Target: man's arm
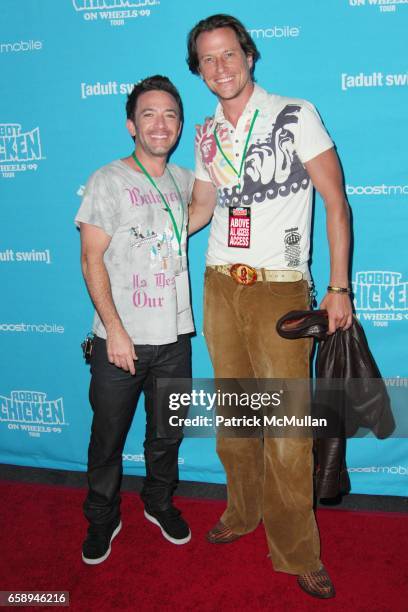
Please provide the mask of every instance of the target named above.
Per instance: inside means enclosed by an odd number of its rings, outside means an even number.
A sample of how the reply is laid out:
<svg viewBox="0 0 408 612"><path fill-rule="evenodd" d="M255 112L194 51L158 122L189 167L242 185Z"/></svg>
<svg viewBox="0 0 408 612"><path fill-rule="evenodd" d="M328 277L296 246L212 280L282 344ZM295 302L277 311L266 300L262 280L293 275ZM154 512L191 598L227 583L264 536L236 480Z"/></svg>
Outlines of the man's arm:
<svg viewBox="0 0 408 612"><path fill-rule="evenodd" d="M80 222L81 244L81 261L84 278L91 298L107 332L107 354L109 362L135 375L134 360L138 359L135 353L133 342L125 330L113 301L109 276L103 258L105 252L109 245L111 238L100 227Z"/></svg>
<svg viewBox="0 0 408 612"><path fill-rule="evenodd" d="M349 287L348 273L350 240L349 208L345 196L342 175L338 159L335 150L332 148L322 153L304 164L313 184L324 200L326 211L326 223L330 254L330 280L329 285L339 287ZM333 333L338 328L348 329L352 323L352 307L349 295L344 293L327 293L321 303L319 307L327 309L329 317L329 333Z"/></svg>
<svg viewBox="0 0 408 612"><path fill-rule="evenodd" d="M191 235L209 223L213 214L216 203L216 189L212 182L195 179L192 195L192 199L189 208L189 217L188 234Z"/></svg>

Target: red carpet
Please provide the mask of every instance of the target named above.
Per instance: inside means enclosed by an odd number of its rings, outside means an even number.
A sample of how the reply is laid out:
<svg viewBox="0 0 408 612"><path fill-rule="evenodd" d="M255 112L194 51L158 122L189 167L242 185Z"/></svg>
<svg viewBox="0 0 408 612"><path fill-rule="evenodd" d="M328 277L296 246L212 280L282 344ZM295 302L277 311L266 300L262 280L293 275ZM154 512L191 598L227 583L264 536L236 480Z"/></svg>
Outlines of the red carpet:
<svg viewBox="0 0 408 612"><path fill-rule="evenodd" d="M85 612L119 610L156 611L210 611L251 610L286 611L339 610L381 612L406 612L408 608L408 516L401 514L320 510L318 519L323 545L323 559L335 584L337 595L334 600L320 601L302 593L296 584L295 578L272 570L262 526L254 533L230 545L210 545L204 539L205 531L216 522L224 506L222 502L178 498L177 502L192 529L193 540L185 546L174 546L163 539L158 529L143 518L142 506L136 494L124 492L122 507L123 529L113 544L111 556L105 563L95 567L85 566L81 560L81 545L86 529L81 507L85 491L60 487L0 482L1 506L0 590L64 590L70 592L71 610Z"/></svg>

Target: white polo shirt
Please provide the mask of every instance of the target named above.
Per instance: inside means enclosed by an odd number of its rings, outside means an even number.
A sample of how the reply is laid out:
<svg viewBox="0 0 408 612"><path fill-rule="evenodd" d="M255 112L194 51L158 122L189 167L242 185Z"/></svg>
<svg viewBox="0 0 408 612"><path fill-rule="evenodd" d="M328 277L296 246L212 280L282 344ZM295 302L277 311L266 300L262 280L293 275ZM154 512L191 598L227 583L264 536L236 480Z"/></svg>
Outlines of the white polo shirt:
<svg viewBox="0 0 408 612"><path fill-rule="evenodd" d="M257 84L235 128L224 117L222 106L218 104L214 117L208 120L197 130L195 146L196 156L196 178L205 181L210 181L217 187L217 202L212 222L207 255L207 265L245 263L257 268L278 269L296 269L306 272L308 268L310 241L313 186L303 164L334 146L326 131L314 106L308 101L269 94ZM249 249L228 245L229 209L233 206L251 207L251 232ZM258 111L249 142L240 180L217 146L215 132L224 153L238 172L251 122L257 109Z"/></svg>

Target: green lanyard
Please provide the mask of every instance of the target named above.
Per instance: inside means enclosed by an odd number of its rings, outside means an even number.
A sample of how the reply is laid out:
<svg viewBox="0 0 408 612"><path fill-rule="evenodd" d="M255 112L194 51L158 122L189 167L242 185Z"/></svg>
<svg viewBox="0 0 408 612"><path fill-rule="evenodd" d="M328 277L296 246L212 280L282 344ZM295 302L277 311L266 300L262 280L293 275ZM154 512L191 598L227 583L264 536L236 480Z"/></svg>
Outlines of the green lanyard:
<svg viewBox="0 0 408 612"><path fill-rule="evenodd" d="M178 255L181 256L181 244L184 222L184 206L182 197L178 186L168 166L166 164L166 169L170 176L178 194L180 201L182 209L182 217L180 226L180 230L177 226L173 213L164 196L157 185L153 178L145 168L133 151L132 156L134 160L149 181L158 192L164 204L165 208L171 219L174 231L177 239L178 247Z"/></svg>
<svg viewBox="0 0 408 612"><path fill-rule="evenodd" d="M238 178L238 189L241 189L240 180L245 160L250 138L253 130L256 119L259 113L257 108L252 119L246 140L242 156L240 167L238 172L235 167L231 161L226 155L222 148L217 135L217 131L214 132L217 147L221 153L227 163L232 169Z"/></svg>

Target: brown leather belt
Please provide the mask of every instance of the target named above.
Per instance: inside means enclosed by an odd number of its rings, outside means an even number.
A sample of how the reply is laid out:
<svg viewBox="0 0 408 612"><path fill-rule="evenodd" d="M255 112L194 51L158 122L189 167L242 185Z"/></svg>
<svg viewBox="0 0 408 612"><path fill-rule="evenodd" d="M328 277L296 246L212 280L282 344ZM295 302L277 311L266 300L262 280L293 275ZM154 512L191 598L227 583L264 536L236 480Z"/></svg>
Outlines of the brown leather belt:
<svg viewBox="0 0 408 612"><path fill-rule="evenodd" d="M303 279L304 277L302 272L295 270L270 270L263 268L257 269L246 264L239 263L231 265L227 264L223 265L209 265L207 267L221 273L232 277L238 284L247 285L251 285L257 282L295 282Z"/></svg>

